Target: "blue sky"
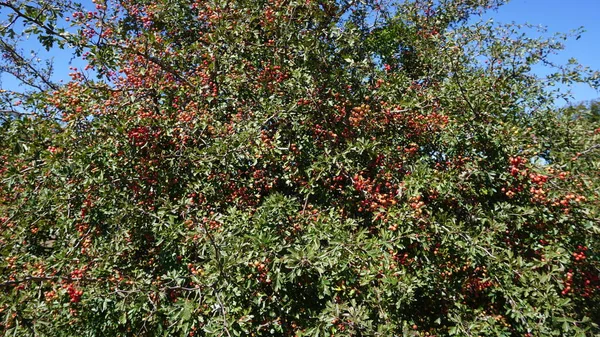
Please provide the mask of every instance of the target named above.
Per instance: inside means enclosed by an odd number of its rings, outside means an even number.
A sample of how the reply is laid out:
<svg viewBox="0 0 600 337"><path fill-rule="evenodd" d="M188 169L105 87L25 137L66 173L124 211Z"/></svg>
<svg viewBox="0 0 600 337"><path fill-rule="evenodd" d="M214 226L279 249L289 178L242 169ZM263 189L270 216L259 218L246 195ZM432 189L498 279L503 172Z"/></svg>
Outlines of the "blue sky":
<svg viewBox="0 0 600 337"><path fill-rule="evenodd" d="M583 26L586 31L579 40L572 39L566 43L566 49L553 59L559 63L566 63L569 58L574 57L582 64L600 71L600 0L512 0L497 11L490 12L484 17L502 23L527 23L546 26L549 34L560 32L568 32ZM46 53L33 41L24 47L40 51L42 57L54 56L56 63L56 69L55 78L68 80L70 52L68 51ZM600 92L586 86L581 85L572 88L574 102L600 98ZM11 78L3 76L2 87L8 90L7 86L16 84ZM73 66L82 67L86 64L80 60L72 60Z"/></svg>
<svg viewBox="0 0 600 337"><path fill-rule="evenodd" d="M568 32L583 26L586 31L578 41L574 39L567 41L565 50L553 59L560 63L566 63L569 58L575 58L582 64L596 70L600 70L600 0L513 0L503 6L496 12L491 12L486 16L497 22L508 23L512 22L521 23L527 23L546 26L549 34L563 32ZM576 102L600 98L600 92L587 86L579 85L571 89Z"/></svg>

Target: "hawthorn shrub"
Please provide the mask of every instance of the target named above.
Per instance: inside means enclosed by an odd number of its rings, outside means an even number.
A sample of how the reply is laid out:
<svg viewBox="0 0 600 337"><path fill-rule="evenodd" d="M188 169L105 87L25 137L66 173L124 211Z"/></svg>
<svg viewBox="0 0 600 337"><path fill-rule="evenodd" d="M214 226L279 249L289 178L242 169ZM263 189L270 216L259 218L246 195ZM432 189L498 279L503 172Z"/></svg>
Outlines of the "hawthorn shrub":
<svg viewBox="0 0 600 337"><path fill-rule="evenodd" d="M0 2L5 26L1 33L2 69L24 83L20 89L6 88L0 93L3 111L0 131L0 333L7 336L586 336L600 333L599 179L600 125L597 120L554 107L562 94L554 89L554 81L597 83L598 75L572 62L541 78L530 71L537 64L548 64L564 36L549 37L530 28L477 20L480 15L501 5L503 1L483 0L404 1L282 0L96 0L92 9L66 1L11 1ZM50 50L68 47L89 66L72 70L68 83L55 82L49 67L21 55L20 39L29 33Z"/></svg>

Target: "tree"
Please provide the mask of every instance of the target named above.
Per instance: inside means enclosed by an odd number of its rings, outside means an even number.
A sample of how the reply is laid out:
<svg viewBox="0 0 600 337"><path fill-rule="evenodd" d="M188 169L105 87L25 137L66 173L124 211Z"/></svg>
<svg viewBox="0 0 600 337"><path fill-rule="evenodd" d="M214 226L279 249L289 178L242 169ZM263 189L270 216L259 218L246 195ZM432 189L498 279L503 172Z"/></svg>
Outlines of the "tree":
<svg viewBox="0 0 600 337"><path fill-rule="evenodd" d="M518 27L475 21L478 15L503 4L501 0L414 0L401 2L326 0L288 1L96 0L94 10L71 2L0 1L6 20L2 34L3 66L26 86L2 92L4 119L0 127L0 288L0 329L5 335L100 336L122 335L255 336L439 336L586 335L599 333L599 126L597 120L570 118L554 109L559 95L549 89L552 81L599 83L597 74L571 63L542 79L529 70L561 47L558 39L521 35ZM74 69L68 83L54 83L50 69L26 59L20 48L21 29L37 37L48 49L70 47L89 64L87 69Z"/></svg>
<svg viewBox="0 0 600 337"><path fill-rule="evenodd" d="M576 104L570 105L566 107L564 113L573 117L574 118L584 118L588 119L593 122L597 122L600 121L600 100L593 100L586 102L580 102Z"/></svg>

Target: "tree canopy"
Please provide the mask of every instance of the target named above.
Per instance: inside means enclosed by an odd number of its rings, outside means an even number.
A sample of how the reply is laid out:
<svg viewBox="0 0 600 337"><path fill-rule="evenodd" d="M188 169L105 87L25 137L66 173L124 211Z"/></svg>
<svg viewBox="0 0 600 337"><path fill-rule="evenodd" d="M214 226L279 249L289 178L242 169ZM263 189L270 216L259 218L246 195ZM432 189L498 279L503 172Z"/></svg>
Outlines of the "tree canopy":
<svg viewBox="0 0 600 337"><path fill-rule="evenodd" d="M564 113L575 118L581 118L588 119L593 122L597 122L600 121L600 100L594 100L572 104L564 108Z"/></svg>
<svg viewBox="0 0 600 337"><path fill-rule="evenodd" d="M555 107L564 96L553 84L583 82L598 86L599 74L572 62L556 66L550 59L569 35L549 36L530 27L479 20L481 15L502 5L503 0L97 0L93 2L0 0L2 73L22 84L0 91L0 331L2 335L31 336L584 336L600 333L600 120ZM70 50L86 67L72 69L69 82L56 81L51 62L27 54L22 43L26 37L35 38L48 50ZM551 68L550 76L537 76L531 68L541 64Z"/></svg>

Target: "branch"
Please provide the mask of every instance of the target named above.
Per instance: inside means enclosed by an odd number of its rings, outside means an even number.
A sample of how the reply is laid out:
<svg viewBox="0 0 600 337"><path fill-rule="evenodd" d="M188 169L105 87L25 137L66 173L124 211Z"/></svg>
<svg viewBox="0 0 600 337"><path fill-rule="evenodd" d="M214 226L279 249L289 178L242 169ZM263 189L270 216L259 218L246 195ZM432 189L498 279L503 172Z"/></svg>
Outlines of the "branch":
<svg viewBox="0 0 600 337"><path fill-rule="evenodd" d="M35 115L34 113L20 112L15 110L7 109L0 109L0 115L13 115L19 117L31 116Z"/></svg>
<svg viewBox="0 0 600 337"><path fill-rule="evenodd" d="M0 283L0 287L8 287L27 282L40 282L56 280L60 280L72 282L79 281L92 282L96 282L101 281L100 279L90 278L73 278L66 276L27 276L22 279L18 280L13 280L7 281Z"/></svg>
<svg viewBox="0 0 600 337"><path fill-rule="evenodd" d="M586 154L596 149L600 148L600 144L596 144L589 147L589 148L579 153L579 156Z"/></svg>
<svg viewBox="0 0 600 337"><path fill-rule="evenodd" d="M54 90L58 90L58 86L50 81L48 77L44 75L41 71L32 66L30 62L28 61L21 55L11 46L7 43L1 40L0 41L0 47L14 59L15 65L19 65L29 70L29 74L41 80L45 84L49 87ZM44 89L38 85L31 83L25 79L19 79L24 83L29 85L39 90L40 91L44 91ZM15 74L12 74L17 78L20 77Z"/></svg>
<svg viewBox="0 0 600 337"><path fill-rule="evenodd" d="M0 1L0 6L6 7L11 9L17 16L22 18L27 21L29 21L44 29L47 34L53 35L59 37L64 40L68 40L60 32L55 31L53 27L48 25L41 21L37 18L31 17L27 15L20 11L20 8L14 6L11 1Z"/></svg>

